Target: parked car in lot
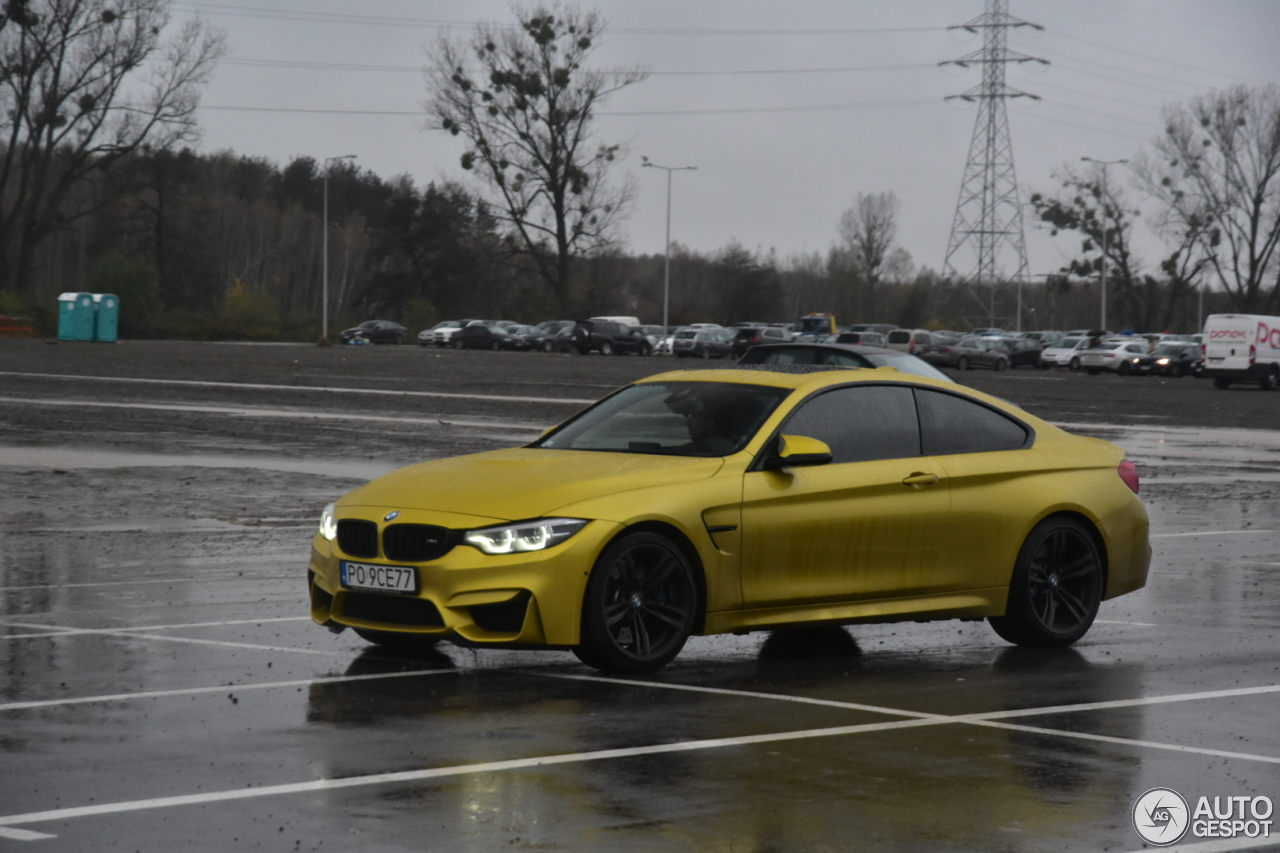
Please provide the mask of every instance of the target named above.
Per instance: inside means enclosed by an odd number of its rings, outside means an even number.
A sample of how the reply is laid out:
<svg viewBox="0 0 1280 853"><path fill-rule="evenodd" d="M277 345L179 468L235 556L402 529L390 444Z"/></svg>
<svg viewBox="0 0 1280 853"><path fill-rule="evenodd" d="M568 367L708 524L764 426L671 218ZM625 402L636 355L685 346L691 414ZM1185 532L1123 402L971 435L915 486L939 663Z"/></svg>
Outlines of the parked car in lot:
<svg viewBox="0 0 1280 853"><path fill-rule="evenodd" d="M916 356L889 349L858 344L837 344L797 341L784 344L762 345L751 348L737 362L739 366L760 365L790 365L803 369L813 366L875 369L881 367L891 367L900 373L926 377L944 382L955 382L949 376Z"/></svg>
<svg viewBox="0 0 1280 853"><path fill-rule="evenodd" d="M969 336L950 344L937 347L931 347L929 360L931 364L949 366L961 370L968 370L974 368L989 368L1001 372L1010 366L1010 359L1001 339L995 338L981 338Z"/></svg>
<svg viewBox="0 0 1280 853"><path fill-rule="evenodd" d="M690 328L681 330L675 334L672 346L674 355L681 358L694 357L707 359L729 357L733 356L734 330L721 327L714 328L694 329Z"/></svg>
<svg viewBox="0 0 1280 853"><path fill-rule="evenodd" d="M1039 358L1039 366L1044 369L1055 367L1066 367L1073 371L1080 369L1080 354L1088 347L1090 339L1087 334L1064 337L1052 343L1047 347L1041 350Z"/></svg>
<svg viewBox="0 0 1280 853"><path fill-rule="evenodd" d="M1031 647L1066 647L1088 633L1101 602L1144 587L1150 562L1149 524L1135 467L1115 444L1066 432L1007 402L949 383L897 372L757 365L754 369L680 371L651 376L606 397L524 446L419 463L367 483L323 508L306 575L309 617L332 632L351 628L368 642L409 650L447 639L470 648L567 648L591 668L624 673L655 672L678 656L689 636L817 624L985 618L1004 641Z"/></svg>
<svg viewBox="0 0 1280 853"><path fill-rule="evenodd" d="M781 326L752 325L737 327L732 342L732 353L735 357L740 356L749 348L763 343L782 343L791 340L791 334Z"/></svg>
<svg viewBox="0 0 1280 853"><path fill-rule="evenodd" d="M885 343L884 333L868 330L861 331L844 331L816 337L814 341L826 343L855 344L884 347Z"/></svg>
<svg viewBox="0 0 1280 853"><path fill-rule="evenodd" d="M921 329L897 329L889 331L885 337L884 346L913 354L924 349L932 344L932 336L929 331Z"/></svg>
<svg viewBox="0 0 1280 853"><path fill-rule="evenodd" d="M508 339L504 343L504 348L520 351L526 351L532 348L536 331L534 326L528 325L517 325L513 327L504 327L508 333Z"/></svg>
<svg viewBox="0 0 1280 853"><path fill-rule="evenodd" d="M875 332L886 336L889 332L899 328L896 324L886 323L856 323L842 327L839 331L856 332Z"/></svg>
<svg viewBox="0 0 1280 853"><path fill-rule="evenodd" d="M1123 376L1144 371L1141 357L1147 354L1147 342L1120 342L1112 341L1084 350L1080 355L1080 365L1089 375L1096 375L1102 371L1111 371Z"/></svg>
<svg viewBox="0 0 1280 853"><path fill-rule="evenodd" d="M1167 376L1180 377L1190 374L1199 379L1203 365L1203 360L1200 347L1192 343L1167 342L1159 345L1151 352L1141 357L1137 366L1141 368L1140 372Z"/></svg>
<svg viewBox="0 0 1280 853"><path fill-rule="evenodd" d="M574 321L568 320L561 320L557 321L545 321L537 325L531 337L531 349L547 352L558 351L567 351L573 347L569 346L561 346L565 340L571 342L574 325Z"/></svg>
<svg viewBox="0 0 1280 853"><path fill-rule="evenodd" d="M433 330L433 340L437 347L445 347L450 345L453 336L461 329L473 322L478 322L472 319L446 321L437 325Z"/></svg>
<svg viewBox="0 0 1280 853"><path fill-rule="evenodd" d="M435 342L435 331L439 329L445 328L450 321L442 321L429 328L422 330L417 334L416 339L419 344L423 346L427 346Z"/></svg>
<svg viewBox="0 0 1280 853"><path fill-rule="evenodd" d="M579 353L585 355L594 351L604 355L632 353L646 356L652 354L652 348L646 336L633 328L611 320L582 320L575 323L573 333L575 348Z"/></svg>
<svg viewBox="0 0 1280 853"><path fill-rule="evenodd" d="M511 336L505 327L496 323L484 321L473 321L458 331L451 336L450 345L456 349L484 349L497 350L511 348L510 342Z"/></svg>
<svg viewBox="0 0 1280 853"><path fill-rule="evenodd" d="M404 344L408 338L408 331L404 326L390 321L380 320L367 320L354 327L343 330L340 334L341 341L347 344L365 342L375 344Z"/></svg>
<svg viewBox="0 0 1280 853"><path fill-rule="evenodd" d="M1011 337L1000 340L1008 355L1010 368L1016 368L1024 366L1035 367L1040 366L1041 346L1037 338Z"/></svg>

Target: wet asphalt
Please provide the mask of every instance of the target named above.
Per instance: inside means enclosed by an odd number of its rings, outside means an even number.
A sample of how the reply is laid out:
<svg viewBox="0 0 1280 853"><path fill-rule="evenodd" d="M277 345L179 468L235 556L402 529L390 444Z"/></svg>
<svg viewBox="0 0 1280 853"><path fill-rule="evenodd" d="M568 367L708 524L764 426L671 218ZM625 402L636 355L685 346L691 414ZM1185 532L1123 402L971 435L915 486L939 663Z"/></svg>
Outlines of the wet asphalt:
<svg viewBox="0 0 1280 853"><path fill-rule="evenodd" d="M604 678L565 652L472 651L445 644L420 657L397 657L309 622L304 585L307 548L320 506L363 481L411 461L520 443L616 385L675 365L669 360L421 350L152 343L111 346L0 343L0 850L323 850L1126 851L1144 848L1132 824L1132 804L1147 789L1168 786L1187 798L1280 795L1280 392L1219 391L1190 379L1091 377L1058 372L967 373L956 377L1072 429L1118 442L1138 464L1152 524L1153 572L1145 590L1104 603L1093 630L1071 649L1049 652L1011 648L980 622L911 623L694 638L674 663L653 677ZM1267 838L1201 839L1186 834L1184 850L1280 849Z"/></svg>

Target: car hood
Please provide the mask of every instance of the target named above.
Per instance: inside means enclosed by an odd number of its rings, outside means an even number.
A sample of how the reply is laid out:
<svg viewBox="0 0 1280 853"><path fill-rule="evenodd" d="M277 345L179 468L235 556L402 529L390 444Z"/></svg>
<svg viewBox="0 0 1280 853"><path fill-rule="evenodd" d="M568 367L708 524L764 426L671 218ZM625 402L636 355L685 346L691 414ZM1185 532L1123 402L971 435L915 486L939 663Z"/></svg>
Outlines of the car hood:
<svg viewBox="0 0 1280 853"><path fill-rule="evenodd" d="M691 482L712 476L723 466L723 459L525 448L514 448L426 462L397 470L349 493L338 502L340 506L377 506L459 513L504 520L515 520L545 516L566 505L634 489Z"/></svg>

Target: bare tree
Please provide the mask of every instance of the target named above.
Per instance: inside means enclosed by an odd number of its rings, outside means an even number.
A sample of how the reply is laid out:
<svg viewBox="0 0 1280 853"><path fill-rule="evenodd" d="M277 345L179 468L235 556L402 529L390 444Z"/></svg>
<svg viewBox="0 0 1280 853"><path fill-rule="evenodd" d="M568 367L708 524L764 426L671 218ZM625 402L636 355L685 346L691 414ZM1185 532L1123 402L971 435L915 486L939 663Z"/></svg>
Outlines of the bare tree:
<svg viewBox="0 0 1280 853"><path fill-rule="evenodd" d="M430 99L427 108L433 126L466 138L471 147L461 157L462 168L475 171L500 197L494 209L515 231L523 248L563 306L569 302L569 272L574 256L610 244L613 226L626 212L635 190L628 184L613 188L606 181L608 169L622 154L621 145L597 143L593 134L596 110L608 95L647 76L637 69L600 70L584 67L606 26L598 14L555 5L516 10L516 26L480 24L468 44L441 35L426 70Z"/></svg>
<svg viewBox="0 0 1280 853"><path fill-rule="evenodd" d="M1280 241L1280 86L1273 84L1259 88L1240 86L1196 97L1188 104L1165 108L1165 128L1154 144L1154 153L1144 157L1137 172L1141 186L1164 207L1163 224L1181 235L1193 235L1207 265L1239 311L1264 311L1280 309L1280 283L1277 279L1277 246Z"/></svg>
<svg viewBox="0 0 1280 853"><path fill-rule="evenodd" d="M874 194L858 193L854 204L842 214L839 225L840 236L854 267L868 285L874 288L880 283L896 240L897 216L900 204L894 193L890 191Z"/></svg>
<svg viewBox="0 0 1280 853"><path fill-rule="evenodd" d="M169 21L169 0L9 0L0 31L0 285L25 291L35 248L54 228L93 211L93 205L71 208L64 204L72 188L86 183L143 145L162 150L194 137L198 91L225 50L224 35L198 20L188 21L168 40L161 36Z"/></svg>

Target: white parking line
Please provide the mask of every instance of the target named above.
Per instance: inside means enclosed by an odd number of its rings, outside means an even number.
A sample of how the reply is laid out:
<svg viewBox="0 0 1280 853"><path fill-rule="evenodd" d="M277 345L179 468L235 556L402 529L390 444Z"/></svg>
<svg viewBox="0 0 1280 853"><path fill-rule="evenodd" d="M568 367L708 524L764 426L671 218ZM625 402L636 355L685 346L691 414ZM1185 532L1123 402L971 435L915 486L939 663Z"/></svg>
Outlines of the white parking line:
<svg viewBox="0 0 1280 853"><path fill-rule="evenodd" d="M132 585L145 585L192 582L208 583L245 581L245 577L187 577L177 578L106 582L93 582L0 587L0 592L101 587ZM295 576L255 576L250 580L295 580Z"/></svg>
<svg viewBox="0 0 1280 853"><path fill-rule="evenodd" d="M5 626L27 628L49 628L49 630L36 633L2 635L0 640L57 636L109 633L123 631L151 631L206 627L218 627L300 621L308 621L310 616L298 616L294 617L275 617L256 619L228 620L194 623L184 623L165 625L135 626L125 626L107 629L77 628L68 627L62 628L35 623L0 621L0 625Z"/></svg>
<svg viewBox="0 0 1280 853"><path fill-rule="evenodd" d="M1056 736L1102 742L1118 745L1149 748L1232 759L1246 760L1267 763L1280 764L1280 757L1276 757L1187 746L1074 731L974 719L961 719L956 721L972 725L1025 732L1048 736Z"/></svg>
<svg viewBox="0 0 1280 853"><path fill-rule="evenodd" d="M250 649L254 650L286 652L304 654L345 657L350 655L350 650L325 650L275 646L208 639L192 638L143 633L135 629L126 628L106 629L81 629L70 626L50 626L8 621L0 623L14 627L45 628L50 632L47 636L78 635L94 635L153 640L189 644ZM175 628L185 626L165 626ZM299 617L305 619L310 617Z"/></svg>
<svg viewBox="0 0 1280 853"><path fill-rule="evenodd" d="M61 706L192 695L297 687L399 678L426 676L460 672L453 669L419 670L388 673L325 677L272 682L240 683L201 687L65 698L60 699L22 701L0 704L0 711L9 711Z"/></svg>
<svg viewBox="0 0 1280 853"><path fill-rule="evenodd" d="M1101 624L1124 625L1143 627L1159 627L1155 623L1115 620L1095 619L1094 624Z"/></svg>
<svg viewBox="0 0 1280 853"><path fill-rule="evenodd" d="M0 838L4 838L12 840L29 841L48 839L57 837L55 835L28 830L0 826Z"/></svg>
<svg viewBox="0 0 1280 853"><path fill-rule="evenodd" d="M897 721L692 741L554 755L454 766L255 787L64 808L14 815L0 816L0 827L168 807L340 789L390 783L403 783L492 772L730 747L839 736L939 724L935 721L910 719Z"/></svg>
<svg viewBox="0 0 1280 853"><path fill-rule="evenodd" d="M305 391L389 396L452 399L463 399L510 402L560 403L581 405L595 403L595 399L472 394L440 392L410 391L324 386L305 386L207 381L50 374L23 372L0 371L0 376L81 381L184 386L281 391Z"/></svg>
<svg viewBox="0 0 1280 853"><path fill-rule="evenodd" d="M229 415L240 417L255 417L314 420L331 420L409 424L431 426L452 426L506 430L536 433L546 428L547 424L511 423L416 417L390 416L324 411L217 406L186 404L160 404L105 401L91 401L75 399L23 398L0 396L0 402L18 403L32 405L104 408Z"/></svg>
<svg viewBox="0 0 1280 853"><path fill-rule="evenodd" d="M1265 529L1243 529L1241 530L1219 531L1197 531L1177 533L1155 534L1150 534L1148 537L1153 539L1164 538L1227 535L1249 534L1260 533L1275 533L1280 531Z"/></svg>

